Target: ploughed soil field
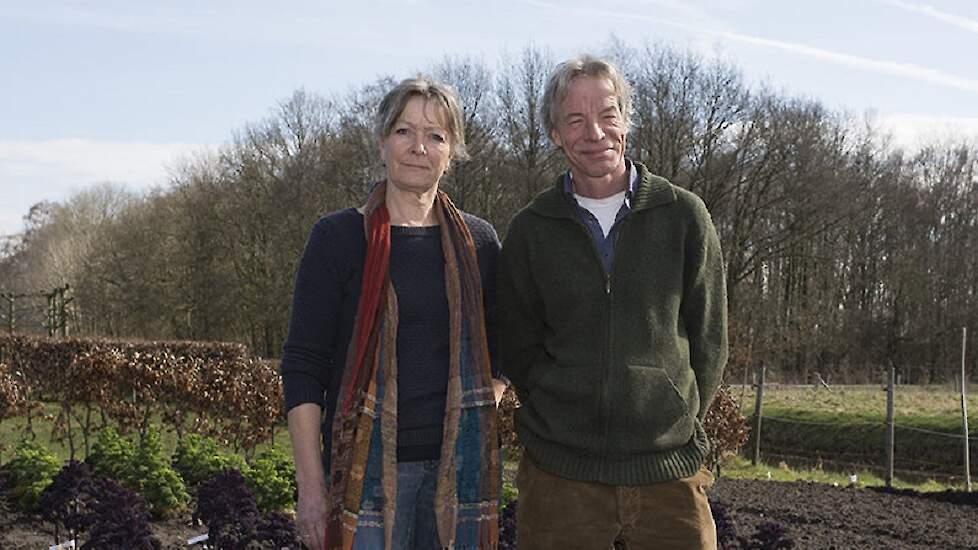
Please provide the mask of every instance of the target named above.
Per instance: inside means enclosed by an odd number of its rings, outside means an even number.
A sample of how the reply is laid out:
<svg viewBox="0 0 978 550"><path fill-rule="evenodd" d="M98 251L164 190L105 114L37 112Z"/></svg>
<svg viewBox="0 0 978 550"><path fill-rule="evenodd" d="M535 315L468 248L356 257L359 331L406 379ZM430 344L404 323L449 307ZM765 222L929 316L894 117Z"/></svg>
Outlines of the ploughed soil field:
<svg viewBox="0 0 978 550"><path fill-rule="evenodd" d="M925 549L929 550L978 549L978 493L917 493L841 487L805 482L785 482L719 479L711 492L711 499L725 504L739 534L748 537L761 522L781 523L797 549ZM5 510L0 505L0 549L10 550L47 548L54 541L52 525ZM164 548L187 548L186 539L205 532L206 528L189 526L189 520L176 519L151 524L152 529Z"/></svg>
<svg viewBox="0 0 978 550"><path fill-rule="evenodd" d="M978 493L949 492L937 493L918 493L907 491L886 491L876 488L851 488L805 482L785 482L719 479L711 492L711 499L726 504L739 534L749 536L757 524L767 521L782 524L797 549L926 549L931 550L978 549Z"/></svg>

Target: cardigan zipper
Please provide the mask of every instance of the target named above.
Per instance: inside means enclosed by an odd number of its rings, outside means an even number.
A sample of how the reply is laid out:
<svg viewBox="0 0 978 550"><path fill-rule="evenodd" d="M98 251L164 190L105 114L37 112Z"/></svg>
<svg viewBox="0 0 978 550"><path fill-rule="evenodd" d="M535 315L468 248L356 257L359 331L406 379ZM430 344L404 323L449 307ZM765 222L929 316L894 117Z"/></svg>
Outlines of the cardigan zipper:
<svg viewBox="0 0 978 550"><path fill-rule="evenodd" d="M607 316L605 323L607 334L605 341L606 346L603 377L600 418L603 429L603 449L607 449L610 432L611 417L610 406L610 387L612 372L612 358L614 350L613 340L614 332L612 325L614 318L612 288L613 275L617 257L620 251L619 246L620 237L632 212L627 212L618 223L613 225L611 229L615 232L614 239L614 253L609 271L606 275L606 292L607 304L606 308Z"/></svg>
<svg viewBox="0 0 978 550"><path fill-rule="evenodd" d="M609 397L608 387L610 370L610 334L604 339L604 345L601 369L601 388L597 405L599 424L606 427L601 450L607 447L608 434L607 429L609 422L609 415L606 410ZM605 317L604 321L605 329L610 333L611 285L611 271L605 273L603 262L595 240L587 226L575 215L574 220L580 228L588 241L598 268L605 277ZM616 235L616 247L617 245L617 233Z"/></svg>
<svg viewBox="0 0 978 550"><path fill-rule="evenodd" d="M610 388L612 349L612 333L611 324L613 319L612 304L612 276L614 272L615 257L612 258L611 266L608 272L604 272L604 264L594 238L589 230L579 217L575 215L574 220L584 233L591 245L591 249L599 268L605 277L605 317L604 322L606 333L604 344L601 380L601 388L599 394L598 413L599 423L603 428L603 438L601 452L608 447L610 427ZM615 231L614 242L615 256L617 256L620 236L627 219L631 214L630 210L623 218L611 227Z"/></svg>

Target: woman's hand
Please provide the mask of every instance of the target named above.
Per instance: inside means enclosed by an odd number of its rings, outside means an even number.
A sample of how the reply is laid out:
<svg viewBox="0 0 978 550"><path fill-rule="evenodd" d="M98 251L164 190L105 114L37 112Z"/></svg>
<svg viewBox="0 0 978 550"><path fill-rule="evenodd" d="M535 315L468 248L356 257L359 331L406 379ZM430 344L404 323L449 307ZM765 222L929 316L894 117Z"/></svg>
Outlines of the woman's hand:
<svg viewBox="0 0 978 550"><path fill-rule="evenodd" d="M297 521L300 539L309 550L321 550L325 547L326 507L326 487L321 455L320 428L322 409L316 404L306 403L292 408L287 414L296 470L296 481L298 490Z"/></svg>
<svg viewBox="0 0 978 550"><path fill-rule="evenodd" d="M311 550L322 550L325 545L326 507L326 492L324 487L315 487L299 488L297 511L297 525L300 539L305 546Z"/></svg>
<svg viewBox="0 0 978 550"><path fill-rule="evenodd" d="M498 407L501 401L508 386L508 382L500 379L492 378L492 384L496 406Z"/></svg>

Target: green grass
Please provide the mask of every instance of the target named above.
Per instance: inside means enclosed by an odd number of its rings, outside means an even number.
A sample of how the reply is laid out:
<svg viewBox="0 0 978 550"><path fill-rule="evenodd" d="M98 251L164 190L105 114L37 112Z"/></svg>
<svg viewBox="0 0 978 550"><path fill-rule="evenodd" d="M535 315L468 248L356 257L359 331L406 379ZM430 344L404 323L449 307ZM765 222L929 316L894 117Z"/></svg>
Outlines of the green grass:
<svg viewBox="0 0 978 550"><path fill-rule="evenodd" d="M835 386L830 390L808 386L766 386L764 390L763 415L771 415L784 410L803 411L815 420L847 415L863 419L886 420L886 393L880 385ZM923 418L929 418L939 426L948 423L960 426L960 395L946 385L933 386L902 386L896 386L894 400L894 418L896 423L907 423L913 426ZM731 393L738 401L745 416L752 415L755 407L754 389L750 387L732 386ZM978 394L967 395L969 426L978 422Z"/></svg>
<svg viewBox="0 0 978 550"><path fill-rule="evenodd" d="M885 482L882 478L866 470L858 469L846 473L828 471L820 468L798 469L790 467L784 463L772 465L761 462L753 466L749 460L741 457L732 457L723 464L720 471L720 478L783 481L803 481L842 486L853 485L850 476L855 474L857 480L854 485L861 487L884 486ZM963 490L963 485L941 483L933 478L922 481L914 481L897 478L893 480L892 486L901 489L911 489L923 492L940 492L948 489ZM511 475L504 474L504 493L508 491L510 499L517 494L512 480L518 465L518 453L515 453L504 460L504 470Z"/></svg>
<svg viewBox="0 0 978 550"><path fill-rule="evenodd" d="M827 471L819 468L807 469L794 469L783 463L775 466L761 462L753 466L750 461L741 457L734 457L721 467L721 478L784 481L805 481L844 486L852 484L850 475L856 475L856 486L862 487L877 486L885 486L885 480L867 470L856 470L846 473ZM892 483L894 488L911 489L923 492L937 492L949 489L962 490L963 486L954 484L950 485L931 479L921 482L909 481L897 478Z"/></svg>

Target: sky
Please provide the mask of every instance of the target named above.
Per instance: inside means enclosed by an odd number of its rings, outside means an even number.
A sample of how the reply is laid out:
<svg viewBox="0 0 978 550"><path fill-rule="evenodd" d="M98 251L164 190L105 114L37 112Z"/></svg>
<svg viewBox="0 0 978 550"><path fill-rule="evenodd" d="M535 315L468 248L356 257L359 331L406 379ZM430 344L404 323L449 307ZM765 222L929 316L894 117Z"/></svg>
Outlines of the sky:
<svg viewBox="0 0 978 550"><path fill-rule="evenodd" d="M590 1L526 0L437 2L433 0L291 1L279 3L250 0L44 0L40 1L0 0L0 236L19 233L30 206L43 200L60 201L95 183L110 181L137 191L167 184L169 174L186 159L229 143L235 132L266 117L297 88L326 96L342 95L381 76L407 77L448 57L472 57L494 67L503 55L514 57L529 44L549 50L557 60L605 48L614 37L628 45L662 44L735 63L750 83L822 101L828 108L862 116L868 114L894 135L897 144L911 148L922 141L958 135L978 139L978 0L624 0Z"/></svg>

